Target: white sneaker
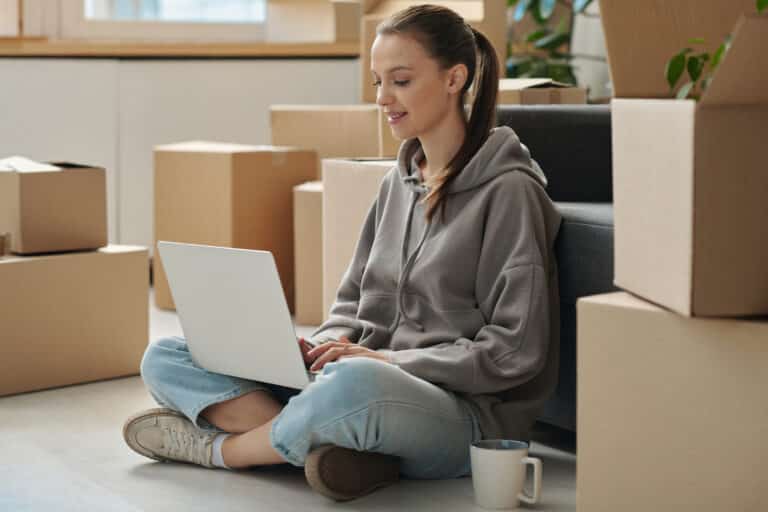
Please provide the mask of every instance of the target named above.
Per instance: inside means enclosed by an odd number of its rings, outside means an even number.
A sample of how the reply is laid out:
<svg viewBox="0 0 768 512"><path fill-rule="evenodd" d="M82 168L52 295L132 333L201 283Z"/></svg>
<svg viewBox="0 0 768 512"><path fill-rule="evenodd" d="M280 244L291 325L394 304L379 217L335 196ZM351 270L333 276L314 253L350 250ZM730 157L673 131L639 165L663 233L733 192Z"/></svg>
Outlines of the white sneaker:
<svg viewBox="0 0 768 512"><path fill-rule="evenodd" d="M206 431L199 428L179 412L166 408L156 408L143 411L128 418L123 427L123 437L130 448L141 455L163 462L174 461L190 463L212 468L212 448L214 439L218 433Z"/></svg>

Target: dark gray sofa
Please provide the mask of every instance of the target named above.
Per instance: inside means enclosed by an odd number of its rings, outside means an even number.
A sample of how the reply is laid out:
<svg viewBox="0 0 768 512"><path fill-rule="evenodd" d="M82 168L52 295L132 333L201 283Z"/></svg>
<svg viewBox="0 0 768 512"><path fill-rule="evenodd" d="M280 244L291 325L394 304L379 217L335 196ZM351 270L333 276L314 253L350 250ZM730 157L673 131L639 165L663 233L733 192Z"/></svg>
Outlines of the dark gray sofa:
<svg viewBox="0 0 768 512"><path fill-rule="evenodd" d="M611 126L610 107L603 105L549 105L533 106L503 105L498 108L498 124L512 127L544 171L549 181L548 191L563 217L562 223L556 244L556 255L559 268L561 331L559 380L555 394L546 407L540 421L573 431L576 427L576 300L580 297L615 290L613 283L613 232Z"/></svg>

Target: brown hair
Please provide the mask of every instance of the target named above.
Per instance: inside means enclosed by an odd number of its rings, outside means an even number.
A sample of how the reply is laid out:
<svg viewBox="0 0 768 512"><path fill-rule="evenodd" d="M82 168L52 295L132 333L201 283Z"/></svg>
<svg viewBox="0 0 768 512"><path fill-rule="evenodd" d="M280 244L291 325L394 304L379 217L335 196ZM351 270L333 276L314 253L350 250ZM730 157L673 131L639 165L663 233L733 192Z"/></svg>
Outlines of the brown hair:
<svg viewBox="0 0 768 512"><path fill-rule="evenodd" d="M435 213L446 201L447 188L485 142L496 122L495 118L499 73L497 55L492 45L484 35L466 24L462 17L450 9L429 5L421 5L408 8L395 14L377 27L377 34L382 35L398 34L410 36L419 42L432 57L437 60L443 70L458 64L464 64L468 71L467 81L462 90L457 107L461 111L467 127L465 141L444 170L430 177L430 190L425 198L427 205L427 219L431 221ZM474 85L471 113L468 120L463 112L470 88Z"/></svg>

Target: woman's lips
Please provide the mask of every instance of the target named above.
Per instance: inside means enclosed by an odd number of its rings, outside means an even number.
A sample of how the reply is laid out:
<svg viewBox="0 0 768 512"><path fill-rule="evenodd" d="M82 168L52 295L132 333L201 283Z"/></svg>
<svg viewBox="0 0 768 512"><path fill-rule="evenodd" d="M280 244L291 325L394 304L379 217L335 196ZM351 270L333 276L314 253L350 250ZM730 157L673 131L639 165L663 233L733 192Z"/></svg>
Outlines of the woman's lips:
<svg viewBox="0 0 768 512"><path fill-rule="evenodd" d="M403 120L407 115L407 112L388 112L387 115L389 124L392 125L397 124Z"/></svg>

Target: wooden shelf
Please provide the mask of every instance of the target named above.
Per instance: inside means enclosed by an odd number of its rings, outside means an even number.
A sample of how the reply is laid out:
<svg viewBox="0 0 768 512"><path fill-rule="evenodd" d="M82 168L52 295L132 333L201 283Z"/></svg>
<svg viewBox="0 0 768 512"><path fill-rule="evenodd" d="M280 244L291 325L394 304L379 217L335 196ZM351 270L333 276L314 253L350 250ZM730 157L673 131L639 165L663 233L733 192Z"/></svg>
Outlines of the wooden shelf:
<svg viewBox="0 0 768 512"><path fill-rule="evenodd" d="M189 58L199 57L206 58L216 57L237 58L297 58L306 57L353 58L359 56L359 41L327 43L166 43L159 42L141 43L114 41L69 41L59 40L53 41L39 40L0 39L0 57L79 57L102 58L166 58L170 57Z"/></svg>

